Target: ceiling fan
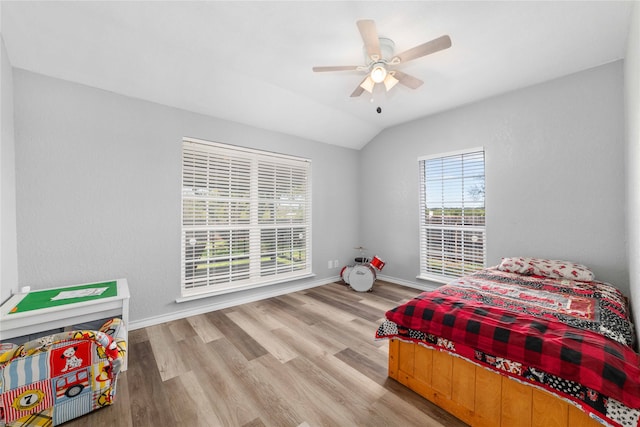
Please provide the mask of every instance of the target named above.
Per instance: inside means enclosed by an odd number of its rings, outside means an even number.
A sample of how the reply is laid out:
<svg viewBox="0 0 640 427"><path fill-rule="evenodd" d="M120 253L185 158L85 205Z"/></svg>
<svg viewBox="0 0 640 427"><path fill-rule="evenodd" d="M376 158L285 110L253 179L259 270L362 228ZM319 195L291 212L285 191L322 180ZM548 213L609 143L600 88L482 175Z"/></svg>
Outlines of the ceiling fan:
<svg viewBox="0 0 640 427"><path fill-rule="evenodd" d="M350 71L362 71L368 74L350 96L358 98L365 90L371 94L376 84L383 83L387 92L398 83L415 90L423 84L422 80L392 68L393 66L449 48L451 44L450 36L445 35L407 50L394 56L395 43L387 38L379 37L374 20L358 20L357 25L364 43L366 65L358 66L319 66L313 67L313 72Z"/></svg>

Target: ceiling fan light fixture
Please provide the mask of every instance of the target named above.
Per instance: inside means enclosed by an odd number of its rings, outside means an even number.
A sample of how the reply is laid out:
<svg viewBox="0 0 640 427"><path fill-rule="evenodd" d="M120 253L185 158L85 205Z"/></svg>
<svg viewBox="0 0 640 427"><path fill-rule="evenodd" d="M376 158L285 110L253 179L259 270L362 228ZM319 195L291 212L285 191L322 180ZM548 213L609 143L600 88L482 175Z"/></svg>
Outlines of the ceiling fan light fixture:
<svg viewBox="0 0 640 427"><path fill-rule="evenodd" d="M388 91L390 90L400 81L394 77L392 73L394 72L387 74L387 75L384 80L384 84L387 92Z"/></svg>
<svg viewBox="0 0 640 427"><path fill-rule="evenodd" d="M384 81L387 75L387 71L383 63L378 63L373 66L373 67L371 71L370 76L374 83L380 83Z"/></svg>
<svg viewBox="0 0 640 427"><path fill-rule="evenodd" d="M447 34L404 51L399 54L395 54L395 43L390 39L383 37L379 37L376 28L375 22L370 19L356 21L363 43L364 65L358 66L323 66L311 68L315 72L338 71L348 71L352 70L366 72L366 76L355 89L350 96L357 97L366 91L372 94L377 83L383 83L387 92L399 83L411 89L416 89L424 83L422 80L394 69L396 65L417 59L451 47L451 39Z"/></svg>
<svg viewBox="0 0 640 427"><path fill-rule="evenodd" d="M360 84L360 88L361 87L368 92L371 93L373 92L373 88L375 84L375 83L371 77L370 75L366 77L366 79Z"/></svg>

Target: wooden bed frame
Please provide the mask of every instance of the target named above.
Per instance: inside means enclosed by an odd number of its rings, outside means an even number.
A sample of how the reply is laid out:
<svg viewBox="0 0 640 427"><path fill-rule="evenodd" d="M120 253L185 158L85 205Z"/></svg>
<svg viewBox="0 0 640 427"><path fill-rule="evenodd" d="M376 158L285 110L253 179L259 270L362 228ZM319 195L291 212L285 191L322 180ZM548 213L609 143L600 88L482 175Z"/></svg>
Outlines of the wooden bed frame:
<svg viewBox="0 0 640 427"><path fill-rule="evenodd" d="M474 364L468 361L441 351L430 349L420 345L393 339L389 341L389 376L424 397L471 426L501 427L603 427L600 423L573 405L543 390L527 385Z"/></svg>

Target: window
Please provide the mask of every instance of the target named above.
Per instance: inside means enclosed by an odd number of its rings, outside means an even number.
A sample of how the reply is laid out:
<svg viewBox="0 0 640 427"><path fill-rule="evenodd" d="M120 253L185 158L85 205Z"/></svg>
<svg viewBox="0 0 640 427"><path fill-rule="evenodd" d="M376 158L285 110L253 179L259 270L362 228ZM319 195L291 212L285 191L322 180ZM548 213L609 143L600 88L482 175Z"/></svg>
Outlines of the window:
<svg viewBox="0 0 640 427"><path fill-rule="evenodd" d="M420 184L420 278L442 282L471 273L485 267L485 193L484 152L482 148L468 151L419 158Z"/></svg>
<svg viewBox="0 0 640 427"><path fill-rule="evenodd" d="M227 145L185 138L183 142L182 159L182 298L196 295L221 293L275 283L311 275L311 196L310 173L311 164L309 160Z"/></svg>

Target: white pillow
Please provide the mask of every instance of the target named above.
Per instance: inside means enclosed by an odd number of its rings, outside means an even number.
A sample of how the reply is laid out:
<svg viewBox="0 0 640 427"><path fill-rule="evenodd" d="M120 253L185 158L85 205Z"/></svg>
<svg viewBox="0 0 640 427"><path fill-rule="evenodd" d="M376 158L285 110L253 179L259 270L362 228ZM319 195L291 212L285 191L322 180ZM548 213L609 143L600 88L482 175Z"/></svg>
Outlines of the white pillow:
<svg viewBox="0 0 640 427"><path fill-rule="evenodd" d="M595 277L594 273L586 266L569 261L519 257L503 258L498 268L498 270L526 275L537 275L551 278L568 279L587 282L593 281Z"/></svg>

